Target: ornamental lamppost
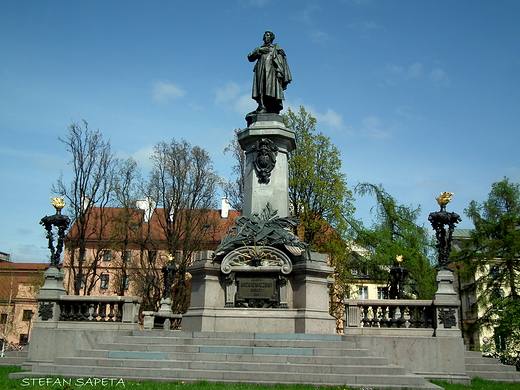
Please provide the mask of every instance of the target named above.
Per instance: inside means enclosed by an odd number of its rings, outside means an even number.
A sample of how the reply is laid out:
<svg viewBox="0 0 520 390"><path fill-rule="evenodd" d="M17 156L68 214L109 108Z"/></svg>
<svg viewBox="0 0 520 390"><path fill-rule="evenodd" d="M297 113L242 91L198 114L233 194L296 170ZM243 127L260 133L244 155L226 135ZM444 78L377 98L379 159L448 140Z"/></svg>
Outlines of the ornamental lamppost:
<svg viewBox="0 0 520 390"><path fill-rule="evenodd" d="M68 217L60 213L65 205L62 198L51 197L53 206L55 207L56 213L50 216L46 216L41 219L40 224L44 226L47 232L48 246L51 253L50 260L50 265L46 270L44 274L45 281L37 296L38 304L38 318L44 321L51 320L58 320L60 313L59 307L56 303L61 295L68 295L63 285L65 274L60 268L60 259L64 243L65 232L71 222ZM57 240L55 246L55 240L54 231L57 231Z"/></svg>
<svg viewBox="0 0 520 390"><path fill-rule="evenodd" d="M163 274L164 281L164 285L163 296L161 300L161 305L158 313L172 313L171 306L171 300L170 296L171 292L171 288L174 281L175 275L178 271L174 264L174 256L170 254L168 257L169 261L167 265L163 266L161 270Z"/></svg>
<svg viewBox="0 0 520 390"><path fill-rule="evenodd" d="M438 263L439 269L452 271L448 268L449 260L449 255L451 251L452 234L457 223L461 221L460 216L454 212L446 212L446 205L451 201L450 197L455 194L447 192L443 192L436 199L440 207L440 211L430 213L428 219L436 233L438 256Z"/></svg>
<svg viewBox="0 0 520 390"><path fill-rule="evenodd" d="M452 333L457 336L461 334L458 326L459 320L460 300L454 288L454 280L453 271L448 267L453 231L457 223L461 221L460 216L453 212L446 212L446 206L451 200L453 193L443 192L436 199L440 207L440 211L430 213L429 218L436 235L438 255L438 266L436 278L437 288L434 297L435 310L436 312L435 316L438 323L436 331L436 336L445 333Z"/></svg>
<svg viewBox="0 0 520 390"><path fill-rule="evenodd" d="M51 216L46 216L41 219L40 224L44 226L47 232L48 246L51 253L50 262L50 267L60 268L59 265L64 242L65 232L70 223L69 217L61 214L61 211L66 204L62 198L50 197L53 201L51 204L55 207L56 213ZM57 230L57 243L54 247L54 226Z"/></svg>
<svg viewBox="0 0 520 390"><path fill-rule="evenodd" d="M404 285L405 279L409 273L408 269L402 267L403 255L396 255L396 261L399 265L396 267L392 267L390 271L390 280L389 299L403 299L404 293Z"/></svg>

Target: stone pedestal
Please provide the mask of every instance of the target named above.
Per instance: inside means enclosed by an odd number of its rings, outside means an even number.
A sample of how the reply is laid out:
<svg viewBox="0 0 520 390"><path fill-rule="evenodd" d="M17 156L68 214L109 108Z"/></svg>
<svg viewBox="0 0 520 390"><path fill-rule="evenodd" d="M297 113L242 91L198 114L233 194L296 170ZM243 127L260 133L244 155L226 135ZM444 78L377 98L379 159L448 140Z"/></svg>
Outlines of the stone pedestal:
<svg viewBox="0 0 520 390"><path fill-rule="evenodd" d="M54 266L50 266L43 274L45 281L36 298L38 302L38 316L35 322L44 321L58 321L60 314L60 308L58 304L59 297L63 295L68 295L63 285L63 281L65 277L64 271Z"/></svg>
<svg viewBox="0 0 520 390"><path fill-rule="evenodd" d="M333 269L327 265L327 255L304 252L300 258L293 258L293 271L287 277L287 308L255 308L229 307L230 302L226 302L226 279L220 269L220 263L212 260L210 251L197 254L194 264L188 270L192 276L192 286L190 310L183 317L183 331L224 332L265 333L290 333L335 334L335 319L329 314L328 289L331 282L329 276L333 273Z"/></svg>
<svg viewBox="0 0 520 390"><path fill-rule="evenodd" d="M437 285L437 290L434 296L435 316L437 323L435 334L436 337L461 337L461 331L459 327L460 315L460 301L458 296L454 289L454 278L452 270L440 269L437 273L436 279Z"/></svg>
<svg viewBox="0 0 520 390"><path fill-rule="evenodd" d="M262 211L269 201L280 217L289 216L288 185L288 173L287 154L295 148L295 135L294 131L285 127L280 115L274 114L256 114L254 122L247 128L238 133L238 140L246 155L243 215L248 216ZM255 165L259 147L257 143L263 139L269 139L277 151L273 154L275 158L274 168L270 171L267 183L260 182Z"/></svg>

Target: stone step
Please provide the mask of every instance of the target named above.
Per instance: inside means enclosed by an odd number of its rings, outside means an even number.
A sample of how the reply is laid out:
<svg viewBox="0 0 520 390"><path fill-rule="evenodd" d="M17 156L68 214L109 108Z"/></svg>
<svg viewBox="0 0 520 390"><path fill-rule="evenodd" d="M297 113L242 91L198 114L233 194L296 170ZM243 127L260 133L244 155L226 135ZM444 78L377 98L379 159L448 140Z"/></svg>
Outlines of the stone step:
<svg viewBox="0 0 520 390"><path fill-rule="evenodd" d="M5 357L0 357L0 366L20 366L25 363L28 357L28 352L27 350L23 350L21 351L5 351L4 353Z"/></svg>
<svg viewBox="0 0 520 390"><path fill-rule="evenodd" d="M297 373L278 371L249 371L194 369L189 370L173 368L166 369L162 368L110 367L103 367L79 365L70 365L64 366L39 364L39 371L30 372L30 376L37 376L44 372L47 375L61 375L65 377L96 377L121 378L140 381L153 379L155 381L173 381L194 382L202 380L210 382L233 383L250 383L267 385L303 383L317 385L340 385L392 389L412 389L433 388L420 376L403 374L387 375L362 374L358 373L350 374ZM400 372L401 367L392 366ZM16 374L9 377L16 378Z"/></svg>
<svg viewBox="0 0 520 390"><path fill-rule="evenodd" d="M341 348L337 345L336 348L288 347L255 346L217 345L197 345L153 344L140 343L134 344L117 342L115 343L104 343L97 346L98 350L121 351L148 352L164 352L173 354L182 353L204 353L227 354L246 354L269 355L292 355L315 356L335 356L342 357L369 356L368 350L360 349Z"/></svg>
<svg viewBox="0 0 520 390"><path fill-rule="evenodd" d="M356 348L355 343L342 341L341 340L333 341L305 340L293 340L289 339L285 340L277 339L240 339L242 338L232 339L204 338L171 337L131 336L124 336L116 341L123 344L128 343L153 345L157 344L166 345L223 345L241 346L290 347L333 348L348 348L352 349Z"/></svg>
<svg viewBox="0 0 520 390"><path fill-rule="evenodd" d="M477 377L482 379L492 381L499 382L520 383L520 377L518 372L504 372L482 371L471 371L467 370L466 373L472 379Z"/></svg>
<svg viewBox="0 0 520 390"><path fill-rule="evenodd" d="M348 365L318 364L300 363L287 363L283 364L265 361L266 362L224 361L202 361L159 360L142 358L140 355L133 358L59 358L55 360L55 364L59 366L65 366L69 365L80 366L103 367L150 368L196 370L239 371L253 371L276 372L280 370L287 373L302 373L331 374L394 375L402 375L406 372L402 367L386 365L369 365L368 362L358 362L361 364L356 364L352 362Z"/></svg>
<svg viewBox="0 0 520 390"><path fill-rule="evenodd" d="M346 337L344 336L336 334L315 334L293 333L247 333L225 332L197 332L175 331L145 330L139 330L137 331L132 331L130 336L141 337L157 337L195 339L207 339L216 338L221 340L228 339L250 339L273 340L296 340L319 341L342 341Z"/></svg>
<svg viewBox="0 0 520 390"><path fill-rule="evenodd" d="M515 367L513 366L499 364L491 363L477 363L479 364L472 363L470 364L466 363L466 369L471 371L480 372L488 371L503 372L517 372Z"/></svg>
<svg viewBox="0 0 520 390"><path fill-rule="evenodd" d="M167 359L177 361L191 361L195 360L208 362L215 361L242 362L269 362L281 364L305 364L344 365L361 365L365 364L372 365L386 365L389 361L383 357L367 356L366 351L358 352L359 356L317 356L275 355L267 355L251 354L247 355L233 354L199 353L182 353L168 354ZM77 355L82 357L103 358L109 358L110 350L87 350L83 351L79 350ZM133 351L125 351L129 354Z"/></svg>
<svg viewBox="0 0 520 390"><path fill-rule="evenodd" d="M498 359L483 356L479 351L466 351L465 355L466 369L466 374L471 378L479 377L486 380L516 383L520 382L520 372L516 372L516 367L508 365L501 364Z"/></svg>

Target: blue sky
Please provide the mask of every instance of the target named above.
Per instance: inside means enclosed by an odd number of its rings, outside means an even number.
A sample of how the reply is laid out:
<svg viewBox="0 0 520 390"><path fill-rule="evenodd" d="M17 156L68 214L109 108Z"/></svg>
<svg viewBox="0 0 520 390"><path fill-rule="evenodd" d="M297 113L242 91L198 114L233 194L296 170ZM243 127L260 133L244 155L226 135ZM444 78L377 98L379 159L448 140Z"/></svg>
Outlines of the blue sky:
<svg viewBox="0 0 520 390"><path fill-rule="evenodd" d="M286 52L294 81L287 88L285 106L297 110L303 104L318 120L318 127L341 151L344 171L351 188L358 182L382 183L386 190L404 204L422 207L425 225L428 213L439 209L434 199L442 190L456 193L447 209L463 215L462 229L473 227L462 213L471 200L484 201L493 183L505 177L520 183L520 160L518 156L520 115L520 1L448 0L422 1L410 0L340 0L318 1L233 0L213 1L56 1L0 0L0 208L0 251L11 253L15 262L48 262L44 229L38 223L43 216L53 213L50 188L62 171L66 180L70 176L69 155L57 137L65 137L69 124L86 119L92 129L99 129L119 156L133 156L146 174L152 147L156 142L182 138L209 151L220 174L228 178L233 157L222 154L235 129L245 127L244 115L257 106L250 97L253 64L247 62L247 54L262 43L262 34L267 28L275 32L277 41ZM357 198L357 216L369 222L372 198Z"/></svg>

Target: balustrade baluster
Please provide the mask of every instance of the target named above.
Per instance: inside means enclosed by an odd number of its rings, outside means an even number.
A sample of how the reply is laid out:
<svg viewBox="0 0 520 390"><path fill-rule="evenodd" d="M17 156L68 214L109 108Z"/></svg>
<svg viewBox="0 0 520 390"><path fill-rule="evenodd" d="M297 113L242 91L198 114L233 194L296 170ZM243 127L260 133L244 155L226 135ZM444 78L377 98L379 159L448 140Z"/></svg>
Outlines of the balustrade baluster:
<svg viewBox="0 0 520 390"><path fill-rule="evenodd" d="M122 322L123 307L123 303L118 303L117 306L116 317L115 321L120 322Z"/></svg>
<svg viewBox="0 0 520 390"><path fill-rule="evenodd" d="M108 321L113 322L114 320L115 315L114 312L114 303L109 303L109 310Z"/></svg>
<svg viewBox="0 0 520 390"><path fill-rule="evenodd" d="M107 304L103 302L100 302L99 305L99 317L100 317L99 321L105 321L106 319L106 308Z"/></svg>
<svg viewBox="0 0 520 390"><path fill-rule="evenodd" d="M371 327L379 327L378 309L379 307L378 305L374 305L373 307L372 305L372 313L373 315L371 321Z"/></svg>
<svg viewBox="0 0 520 390"><path fill-rule="evenodd" d="M396 324L397 328L400 328L404 326L406 327L406 322L405 315L406 307L404 306L399 306L400 313L400 317L398 319L397 317Z"/></svg>
<svg viewBox="0 0 520 390"><path fill-rule="evenodd" d="M368 316L369 307L367 306L363 306L363 320L362 318L363 327L367 327L370 326L370 320Z"/></svg>
<svg viewBox="0 0 520 390"><path fill-rule="evenodd" d="M382 305L381 308L379 321L380 325L380 327L389 327L389 320L387 316L387 306Z"/></svg>
<svg viewBox="0 0 520 390"><path fill-rule="evenodd" d="M390 328L392 328L396 326L397 321L396 317L397 307L393 306L391 306L390 308L389 306L388 325L386 325Z"/></svg>

